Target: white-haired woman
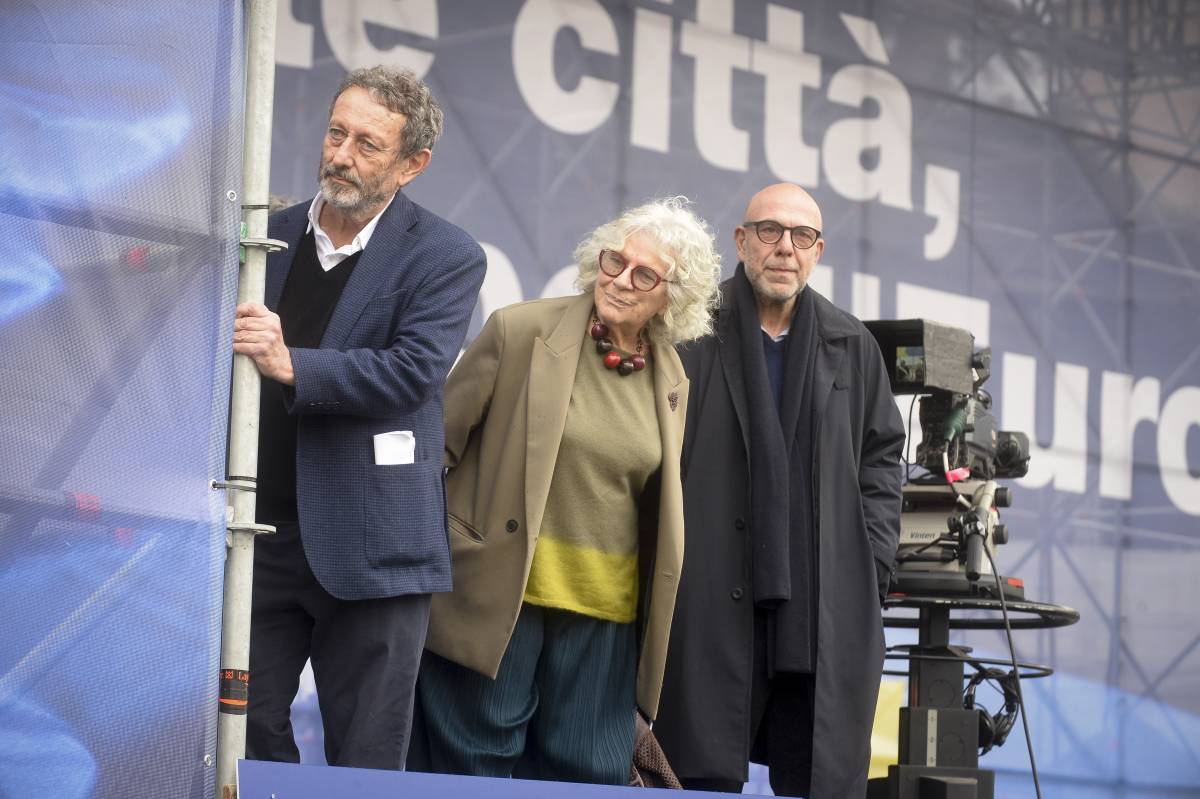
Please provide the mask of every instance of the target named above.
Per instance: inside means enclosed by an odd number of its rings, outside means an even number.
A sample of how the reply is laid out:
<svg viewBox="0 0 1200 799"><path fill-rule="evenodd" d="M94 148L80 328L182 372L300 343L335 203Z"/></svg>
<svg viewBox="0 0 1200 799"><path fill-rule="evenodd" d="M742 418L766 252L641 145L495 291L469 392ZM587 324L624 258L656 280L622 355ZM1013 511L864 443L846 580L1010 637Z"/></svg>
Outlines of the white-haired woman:
<svg viewBox="0 0 1200 799"><path fill-rule="evenodd" d="M721 269L711 233L679 197L634 207L596 230L575 249L582 295L520 303L495 312L448 378L445 396L447 487L454 570L454 592L435 596L418 689L420 716L409 767L449 773L621 784L627 782L634 745L636 708L652 720L657 711L684 542L679 466L689 385L673 345L708 333Z"/></svg>

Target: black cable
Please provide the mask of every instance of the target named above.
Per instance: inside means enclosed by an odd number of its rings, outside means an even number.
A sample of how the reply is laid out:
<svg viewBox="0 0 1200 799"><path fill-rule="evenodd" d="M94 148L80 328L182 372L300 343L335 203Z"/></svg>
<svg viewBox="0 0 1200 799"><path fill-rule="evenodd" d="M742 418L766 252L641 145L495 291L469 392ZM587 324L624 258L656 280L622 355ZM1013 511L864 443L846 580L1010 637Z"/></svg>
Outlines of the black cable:
<svg viewBox="0 0 1200 799"><path fill-rule="evenodd" d="M941 536L930 541L916 549L905 553L898 553L895 559L896 563L901 563L910 559L914 556L936 545L946 543L952 543L956 541L958 537L951 535L946 536Z"/></svg>
<svg viewBox="0 0 1200 799"><path fill-rule="evenodd" d="M1012 675L1025 737L1037 799L1042 799L1035 757L1033 750L1027 717L1019 675L1019 668L1015 654L1015 650L1003 587L1000 580L1000 576L989 548L985 546L983 550L987 557L991 568L1001 606L1003 619L1012 666Z"/></svg>

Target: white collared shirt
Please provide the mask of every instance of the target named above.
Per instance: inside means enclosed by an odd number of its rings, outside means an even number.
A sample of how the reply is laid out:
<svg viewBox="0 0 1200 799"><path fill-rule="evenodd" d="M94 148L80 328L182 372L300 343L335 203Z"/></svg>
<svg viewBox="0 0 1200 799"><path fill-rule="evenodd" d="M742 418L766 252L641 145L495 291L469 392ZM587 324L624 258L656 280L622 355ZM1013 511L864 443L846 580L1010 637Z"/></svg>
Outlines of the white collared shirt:
<svg viewBox="0 0 1200 799"><path fill-rule="evenodd" d="M786 338L790 331L790 324L789 327L780 332L778 335L773 335L766 330L765 327L760 326L763 332L776 343L780 343Z"/></svg>
<svg viewBox="0 0 1200 799"><path fill-rule="evenodd" d="M391 200L358 233L351 242L339 248L334 248L331 240L320 226L320 214L325 202L322 194L319 190L312 202L308 211L309 224L306 232L313 230L318 261L322 269L327 272L348 257L364 249L373 233L381 216L390 204Z"/></svg>

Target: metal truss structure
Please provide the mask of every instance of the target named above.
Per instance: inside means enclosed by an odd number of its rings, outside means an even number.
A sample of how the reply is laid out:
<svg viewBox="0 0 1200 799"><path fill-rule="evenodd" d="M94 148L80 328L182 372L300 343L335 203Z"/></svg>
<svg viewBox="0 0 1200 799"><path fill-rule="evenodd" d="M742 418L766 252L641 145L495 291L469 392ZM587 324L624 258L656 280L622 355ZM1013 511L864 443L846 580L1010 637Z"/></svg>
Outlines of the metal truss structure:
<svg viewBox="0 0 1200 799"><path fill-rule="evenodd" d="M1017 0L967 3L936 0L921 4L921 17L954 26L969 43L969 68L949 95L975 105L979 114L1028 120L1039 135L1013 143L1012 158L1042 159L1041 195L1027 198L1042 209L1040 228L1020 229L981 210L963 212L974 264L1001 275L1015 262L1049 289L1037 307L1013 301L1045 355L1062 360L1062 340L1090 336L1116 370L1137 376L1146 374L1146 338L1161 340L1163 355L1157 370L1162 398L1200 376L1200 341L1196 318L1156 318L1155 304L1171 294L1164 316L1200 307L1200 7L1196 0ZM1179 775L1200 774L1200 745L1182 717L1200 713L1200 632L1193 620L1200 593L1188 580L1200 563L1200 528L1168 501L1144 495L1136 504L1102 499L1093 480L1083 494L1044 490L1009 513L1016 542L1004 556L1008 574L1026 574L1040 598L1074 605L1084 617L1078 628L1042 633L1016 642L1026 655L1108 686L1101 706L1077 707L1078 692L1049 685L1032 692L1038 750L1057 754L1063 774L1091 772L1098 796L1113 788L1181 787ZM1177 767L1162 775L1143 749L1148 728ZM1135 498L1139 475L1157 470L1141 433L1134 454ZM1088 420L1089 467L1095 472L1101 423L1094 409ZM1181 342L1162 332L1167 325L1182 327ZM1076 411L1089 414L1085 396ZM987 645L1005 648L999 637Z"/></svg>

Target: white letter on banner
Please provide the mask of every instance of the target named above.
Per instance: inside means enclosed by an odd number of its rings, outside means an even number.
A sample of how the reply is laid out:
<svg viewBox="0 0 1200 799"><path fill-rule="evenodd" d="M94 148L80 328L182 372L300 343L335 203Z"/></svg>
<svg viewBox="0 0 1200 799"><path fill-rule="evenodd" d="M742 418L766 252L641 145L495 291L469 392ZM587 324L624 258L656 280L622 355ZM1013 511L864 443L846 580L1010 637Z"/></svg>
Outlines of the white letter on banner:
<svg viewBox="0 0 1200 799"><path fill-rule="evenodd" d="M289 0L279 0L277 7L276 36L276 51L275 60L277 65L309 69L313 67L313 43L314 33L312 24L299 22L293 15L293 3Z"/></svg>
<svg viewBox="0 0 1200 799"><path fill-rule="evenodd" d="M1068 363L1056 363L1053 410L1053 438L1048 448L1038 446L1036 432L1036 396L1037 362L1033 357L1006 352L1003 356L1003 385L1001 405L1003 413L1003 429L1026 432L1030 441L1029 473L1018 481L1022 485L1034 488L1044 487L1052 482L1056 489L1074 493L1082 493L1086 490L1087 441L1088 368Z"/></svg>
<svg viewBox="0 0 1200 799"><path fill-rule="evenodd" d="M925 185L925 212L935 219L935 227L923 238L923 247L924 257L928 260L938 260L947 256L953 248L958 233L960 192L960 177L958 171L945 167L929 164L926 166Z"/></svg>
<svg viewBox="0 0 1200 799"><path fill-rule="evenodd" d="M419 77L423 77L432 64L434 56L429 52L402 45L394 45L385 49L378 48L368 38L366 26L370 24L415 34L432 39L438 36L437 0L322 0L321 7L325 32L331 49L338 61L347 71L382 64L409 68Z"/></svg>
<svg viewBox="0 0 1200 799"><path fill-rule="evenodd" d="M694 79L695 88L693 104L695 135L698 151L710 164L722 168L743 172L748 169L749 151L749 135L732 124L732 69L749 70L751 44L747 38L733 33L733 0L697 0L697 21L683 22L680 45L681 52L694 58L696 65Z"/></svg>
<svg viewBox="0 0 1200 799"><path fill-rule="evenodd" d="M1200 426L1200 387L1184 387L1172 393L1163 405L1159 421L1157 441L1160 473L1166 494L1179 509L1191 515L1200 516L1200 477L1192 477L1187 458L1187 442L1190 426Z"/></svg>
<svg viewBox="0 0 1200 799"><path fill-rule="evenodd" d="M819 156L816 148L806 145L802 139L802 91L804 87L819 88L821 76L821 59L804 51L804 14L769 3L767 7L768 42L752 42L752 70L765 76L765 153L767 164L774 174L782 180L814 187L819 185Z"/></svg>
<svg viewBox="0 0 1200 799"><path fill-rule="evenodd" d="M1124 500L1131 498L1133 441L1137 425L1143 421L1155 422L1159 418L1160 382L1152 377L1143 378L1134 383L1131 375L1104 371L1101 380L1100 468L1099 489L1101 496Z"/></svg>
<svg viewBox="0 0 1200 799"><path fill-rule="evenodd" d="M617 33L610 15L594 0L529 0L520 10L514 24L512 45L514 72L518 88L527 105L545 125L562 133L580 134L592 131L608 120L618 98L619 88L616 83L584 75L574 90L568 92L559 84L554 69L555 41L559 30L569 27L577 33L584 48L611 55L619 55Z"/></svg>
<svg viewBox="0 0 1200 799"><path fill-rule="evenodd" d="M864 56L873 61L887 66L890 62L880 32L874 20L845 13L840 13L839 17Z"/></svg>
<svg viewBox="0 0 1200 799"><path fill-rule="evenodd" d="M990 302L983 299L908 283L901 281L896 284L896 317L900 319L919 318L930 319L943 324L961 327L972 333L976 347L987 346L990 342Z"/></svg>
<svg viewBox="0 0 1200 799"><path fill-rule="evenodd" d="M879 319L881 303L881 282L878 276L855 271L852 275L851 294L851 313L860 319Z"/></svg>
<svg viewBox="0 0 1200 799"><path fill-rule="evenodd" d="M877 198L886 205L912 211L911 190L911 100L903 84L894 76L880 68L863 65L852 65L840 69L831 79L827 93L830 101L858 108L870 97L879 104L879 115L873 118L854 118L838 120L828 127L823 140L822 161L830 185L847 199L865 201ZM873 169L867 169L861 160L869 150L878 150L878 162Z"/></svg>
<svg viewBox="0 0 1200 799"><path fill-rule="evenodd" d="M546 298L557 297L576 296L581 293L575 283L578 277L578 265L570 264L561 268L553 274L544 286L539 297Z"/></svg>
<svg viewBox="0 0 1200 799"><path fill-rule="evenodd" d="M482 318L486 320L493 311L524 300L520 282L510 259L496 246L481 242L480 246L484 250L487 266L484 280L479 295L479 302Z"/></svg>
<svg viewBox="0 0 1200 799"><path fill-rule="evenodd" d="M811 287L819 294L832 302L834 291L834 277L833 270L830 266L823 264L817 264L814 269L807 282L807 286Z"/></svg>
<svg viewBox="0 0 1200 799"><path fill-rule="evenodd" d="M671 102L670 90L672 43L672 16L638 8L635 13L631 96L632 100L630 138L633 145L660 152L668 152L669 146Z"/></svg>

